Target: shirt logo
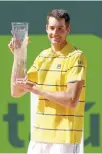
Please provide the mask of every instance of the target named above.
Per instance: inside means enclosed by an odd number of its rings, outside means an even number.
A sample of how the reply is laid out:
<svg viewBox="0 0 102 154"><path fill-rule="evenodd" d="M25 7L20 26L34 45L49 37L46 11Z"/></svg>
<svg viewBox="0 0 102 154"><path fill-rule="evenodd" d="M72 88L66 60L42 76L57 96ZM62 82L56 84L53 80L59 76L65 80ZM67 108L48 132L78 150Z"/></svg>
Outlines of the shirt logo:
<svg viewBox="0 0 102 154"><path fill-rule="evenodd" d="M84 63L80 60L78 60L78 64L82 65Z"/></svg>
<svg viewBox="0 0 102 154"><path fill-rule="evenodd" d="M60 69L61 68L61 64L58 64L57 67L57 69Z"/></svg>

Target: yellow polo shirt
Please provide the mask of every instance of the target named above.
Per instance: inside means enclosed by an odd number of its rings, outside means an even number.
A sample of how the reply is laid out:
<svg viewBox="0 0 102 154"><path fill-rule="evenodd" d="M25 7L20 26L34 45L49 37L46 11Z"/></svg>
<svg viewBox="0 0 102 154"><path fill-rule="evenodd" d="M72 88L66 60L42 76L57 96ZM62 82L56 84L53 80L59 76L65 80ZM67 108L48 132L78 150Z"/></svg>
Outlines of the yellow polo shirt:
<svg viewBox="0 0 102 154"><path fill-rule="evenodd" d="M28 79L32 81L37 83L41 89L48 91L55 92L66 91L67 89L67 84L71 82L83 80L85 81L86 79L86 59L82 51L79 50L75 48L68 42L62 50L55 53L52 52L51 48L44 50L36 59L33 65L29 70L28 73ZM36 122L32 136L32 140L37 141L51 143L80 143L82 135L84 118L85 93L85 86L87 85L84 85L80 96L79 102L76 108L74 109L73 109L69 107L64 107L60 105L50 101L44 98L43 96L39 96L39 102L37 107L36 118Z"/></svg>

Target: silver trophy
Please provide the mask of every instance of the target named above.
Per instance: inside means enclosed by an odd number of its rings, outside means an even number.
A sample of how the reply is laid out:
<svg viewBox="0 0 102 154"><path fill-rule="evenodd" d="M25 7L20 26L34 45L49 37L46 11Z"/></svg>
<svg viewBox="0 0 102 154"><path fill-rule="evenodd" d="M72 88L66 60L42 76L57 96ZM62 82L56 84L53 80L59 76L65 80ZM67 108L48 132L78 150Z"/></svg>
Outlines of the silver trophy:
<svg viewBox="0 0 102 154"><path fill-rule="evenodd" d="M26 75L26 71L27 57L27 53L28 37L28 23L20 22L14 22L10 23L12 24L12 31L11 31L13 36L14 50L14 54L16 61L15 71L16 79L24 79Z"/></svg>

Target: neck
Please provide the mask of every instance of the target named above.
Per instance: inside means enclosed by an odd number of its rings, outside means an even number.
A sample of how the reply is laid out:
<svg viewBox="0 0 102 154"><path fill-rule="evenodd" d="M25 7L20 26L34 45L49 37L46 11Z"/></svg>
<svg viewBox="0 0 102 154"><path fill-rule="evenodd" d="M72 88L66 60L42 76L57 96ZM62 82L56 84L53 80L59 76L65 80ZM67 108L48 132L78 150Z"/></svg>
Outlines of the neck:
<svg viewBox="0 0 102 154"><path fill-rule="evenodd" d="M66 39L63 43L59 44L53 44L55 45L51 44L51 47L54 53L55 52L62 50L67 43Z"/></svg>

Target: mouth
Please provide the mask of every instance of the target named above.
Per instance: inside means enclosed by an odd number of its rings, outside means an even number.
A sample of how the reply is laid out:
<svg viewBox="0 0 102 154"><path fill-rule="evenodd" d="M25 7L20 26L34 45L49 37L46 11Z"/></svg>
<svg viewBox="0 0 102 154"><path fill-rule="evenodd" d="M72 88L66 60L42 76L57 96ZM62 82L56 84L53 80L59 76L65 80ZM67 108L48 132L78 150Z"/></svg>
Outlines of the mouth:
<svg viewBox="0 0 102 154"><path fill-rule="evenodd" d="M60 41L62 39L59 37L58 37L51 38L55 41Z"/></svg>

